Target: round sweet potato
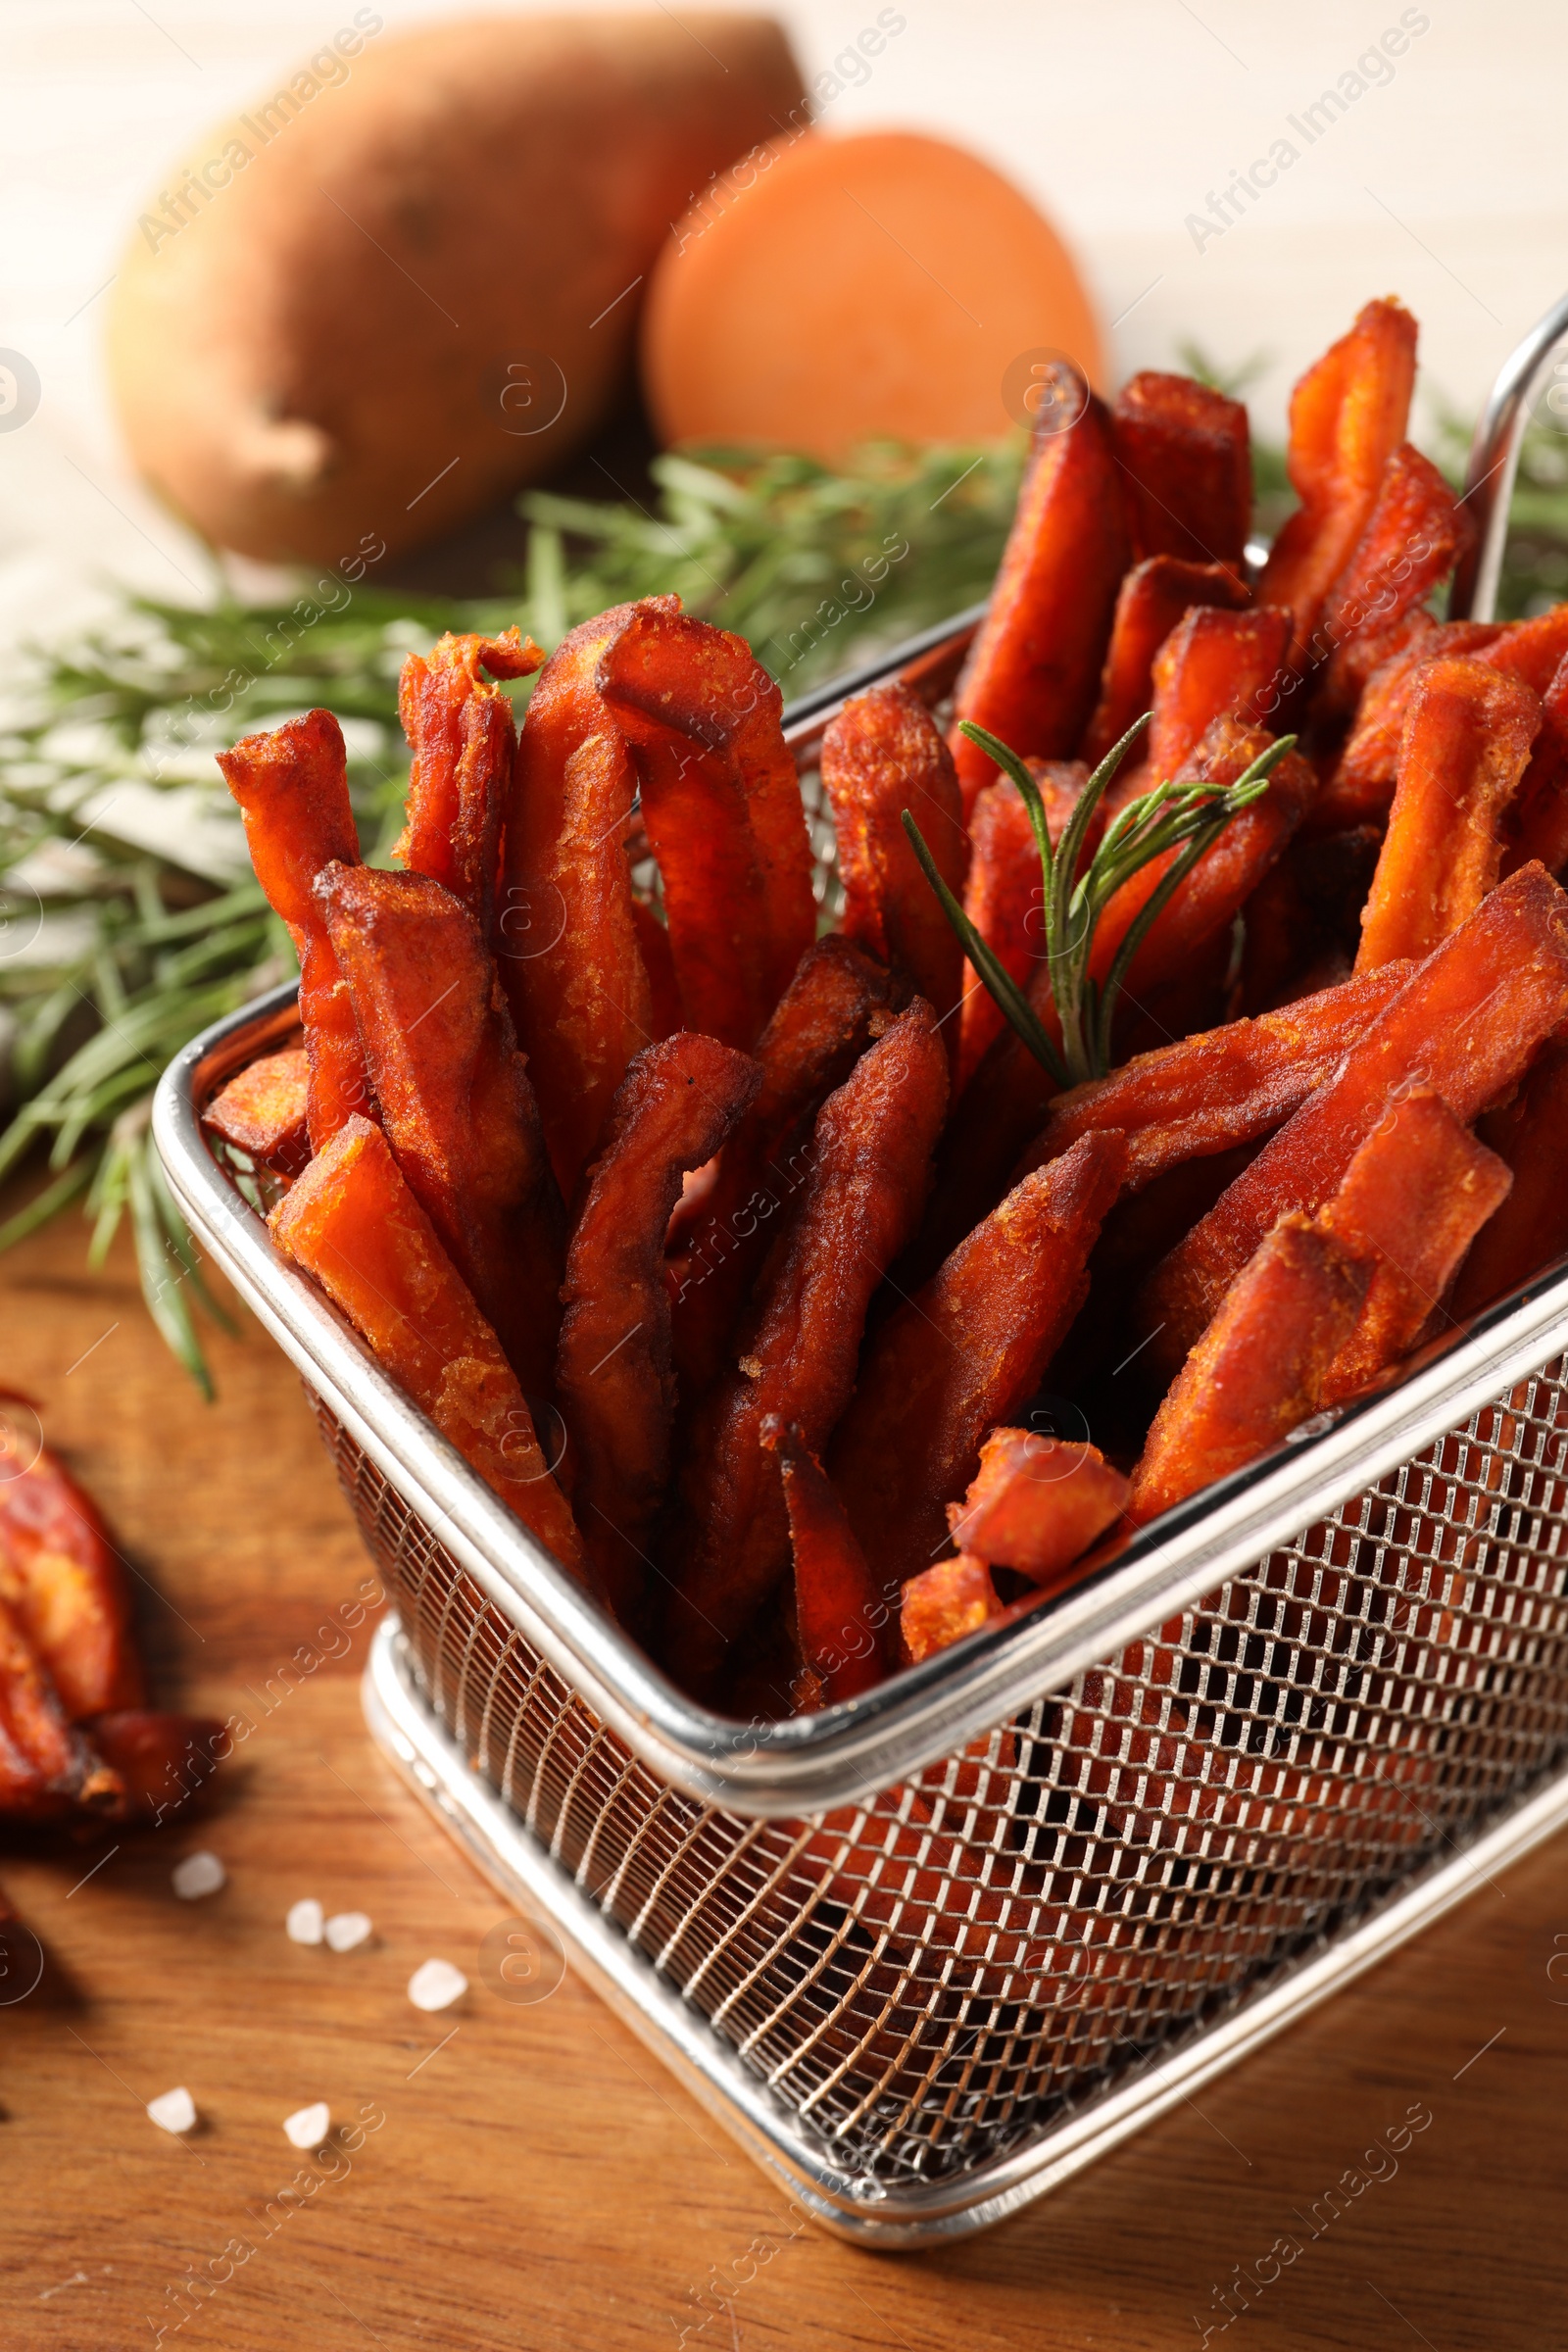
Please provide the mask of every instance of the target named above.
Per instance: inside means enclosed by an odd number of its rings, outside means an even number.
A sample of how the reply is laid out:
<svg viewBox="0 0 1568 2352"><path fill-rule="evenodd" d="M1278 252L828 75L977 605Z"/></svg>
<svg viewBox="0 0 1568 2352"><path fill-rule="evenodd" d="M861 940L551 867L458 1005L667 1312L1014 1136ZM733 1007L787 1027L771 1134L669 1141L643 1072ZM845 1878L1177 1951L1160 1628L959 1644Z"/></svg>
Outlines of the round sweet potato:
<svg viewBox="0 0 1568 2352"><path fill-rule="evenodd" d="M798 70L776 23L749 14L517 17L444 24L402 39L377 38L380 17L362 7L355 24L277 90L196 145L187 168L141 217L115 286L108 335L111 374L132 458L158 493L213 542L257 558L334 563L378 540L390 552L437 536L555 466L597 427L629 375L641 292L661 241L710 176L806 112Z"/></svg>

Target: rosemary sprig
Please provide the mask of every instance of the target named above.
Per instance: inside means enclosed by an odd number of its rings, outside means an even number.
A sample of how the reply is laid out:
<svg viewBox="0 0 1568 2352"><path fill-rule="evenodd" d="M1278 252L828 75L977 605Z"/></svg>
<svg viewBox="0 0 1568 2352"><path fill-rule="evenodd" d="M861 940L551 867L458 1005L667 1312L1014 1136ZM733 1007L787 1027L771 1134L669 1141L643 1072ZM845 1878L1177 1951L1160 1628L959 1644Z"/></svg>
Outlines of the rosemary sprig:
<svg viewBox="0 0 1568 2352"><path fill-rule="evenodd" d="M1086 865L1082 857L1096 810L1127 753L1150 721L1146 712L1105 755L1081 793L1058 844L1053 847L1043 801L1024 760L999 738L967 720L961 728L1015 784L1027 809L1041 859L1047 977L1060 1034L1059 1047L943 881L912 814L905 809L901 817L911 846L975 969L1013 1029L1059 1086L1066 1088L1105 1074L1110 1066L1111 1031L1116 1003L1143 939L1183 880L1235 817L1264 793L1272 770L1296 743L1296 736L1282 737L1257 757L1233 785L1161 783L1133 801L1112 819ZM1102 983L1090 971L1096 928L1108 903L1135 874L1173 851L1180 851L1129 927Z"/></svg>

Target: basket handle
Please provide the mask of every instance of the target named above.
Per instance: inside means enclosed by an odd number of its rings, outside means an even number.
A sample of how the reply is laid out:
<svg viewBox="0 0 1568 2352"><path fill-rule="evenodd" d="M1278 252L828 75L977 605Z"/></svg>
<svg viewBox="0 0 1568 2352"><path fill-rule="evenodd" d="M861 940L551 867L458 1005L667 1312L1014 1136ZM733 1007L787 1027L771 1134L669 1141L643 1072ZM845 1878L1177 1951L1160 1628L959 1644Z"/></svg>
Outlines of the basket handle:
<svg viewBox="0 0 1568 2352"><path fill-rule="evenodd" d="M1475 430L1467 466L1464 497L1478 525L1472 546L1455 569L1448 610L1450 618L1489 621L1494 617L1521 443L1529 413L1555 352L1568 337L1568 299L1565 295L1525 337L1502 366Z"/></svg>

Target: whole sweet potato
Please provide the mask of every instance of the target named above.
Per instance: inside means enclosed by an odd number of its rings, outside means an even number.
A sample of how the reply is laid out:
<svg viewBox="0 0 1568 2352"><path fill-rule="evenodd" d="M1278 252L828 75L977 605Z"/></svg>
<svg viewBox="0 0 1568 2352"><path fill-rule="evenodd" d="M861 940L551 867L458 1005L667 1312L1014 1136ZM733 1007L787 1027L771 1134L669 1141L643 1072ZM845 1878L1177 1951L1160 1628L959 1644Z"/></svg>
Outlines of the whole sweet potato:
<svg viewBox="0 0 1568 2352"><path fill-rule="evenodd" d="M436 536L551 467L595 431L627 375L643 278L696 190L801 108L802 83L779 26L743 13L503 16L436 25L395 40L368 7L301 70L195 144L140 217L116 281L109 332L111 373L130 453L152 485L211 540L260 558L352 564Z"/></svg>

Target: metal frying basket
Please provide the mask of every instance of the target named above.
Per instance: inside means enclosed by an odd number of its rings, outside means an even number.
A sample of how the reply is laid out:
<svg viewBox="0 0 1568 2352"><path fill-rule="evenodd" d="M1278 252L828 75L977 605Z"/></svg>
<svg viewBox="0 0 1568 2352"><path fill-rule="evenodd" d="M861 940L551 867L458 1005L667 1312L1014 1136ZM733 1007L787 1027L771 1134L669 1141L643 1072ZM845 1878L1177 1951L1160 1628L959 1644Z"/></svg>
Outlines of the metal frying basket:
<svg viewBox="0 0 1568 2352"><path fill-rule="evenodd" d="M1568 1819L1568 1269L1549 1269L1380 1393L1310 1424L1286 1446L1148 1528L1112 1565L1046 1610L935 1657L856 1702L786 1723L737 1724L693 1705L588 1600L394 1386L320 1294L284 1261L202 1136L199 1109L229 1074L293 1031L294 992L285 988L215 1026L173 1062L158 1090L154 1134L190 1225L302 1373L359 1526L398 1603L367 1670L366 1710L377 1739L503 1889L551 1917L584 1971L814 2216L839 2232L898 2247L979 2228L1057 2182L1424 1924L1486 1874ZM1471 464L1488 611L1528 392L1568 325L1565 303L1508 364ZM844 694L895 673L937 698L952 680L978 614L967 614L789 714L802 766Z"/></svg>

